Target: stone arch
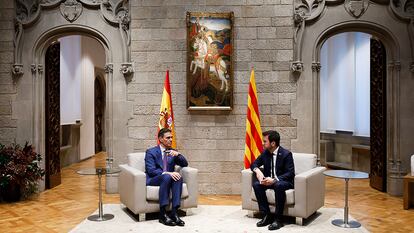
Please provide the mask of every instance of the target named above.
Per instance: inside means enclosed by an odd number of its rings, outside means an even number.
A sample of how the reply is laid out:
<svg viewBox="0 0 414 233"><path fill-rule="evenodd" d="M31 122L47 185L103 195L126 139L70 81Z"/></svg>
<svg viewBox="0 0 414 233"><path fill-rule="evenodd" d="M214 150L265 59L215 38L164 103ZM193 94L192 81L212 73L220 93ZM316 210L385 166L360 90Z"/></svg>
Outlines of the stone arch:
<svg viewBox="0 0 414 233"><path fill-rule="evenodd" d="M412 75L413 53L413 45L410 40L411 30L406 30L412 26L410 21L396 16L396 10L389 11L388 3L371 3L366 5L361 15L356 16L349 13L346 9L348 2L336 1L322 1L312 8L296 2L294 18L296 26L294 57L291 68L294 75L297 79L297 100L292 102L292 118L297 119L298 125L297 139L292 141L292 150L307 151L319 154L319 74L320 68L319 57L320 49L326 39L338 33L352 31L366 32L379 38L383 41L387 51L387 87L389 91L387 95L387 138L387 160L392 166L387 166L387 175L388 193L398 195L402 193L402 175L405 171L401 165L409 160L401 155L402 151L400 139L408 134L408 130L403 132L400 128L401 121L404 117L400 102L403 85L399 85L401 81ZM304 0L299 0L303 3L312 1ZM302 10L307 8L307 12ZM383 16L378 19L378 15Z"/></svg>
<svg viewBox="0 0 414 233"><path fill-rule="evenodd" d="M91 28L79 25L63 25L51 29L42 34L34 43L32 51L33 60L32 64L41 64L45 64L46 51L54 42L63 37L73 35L78 35L93 38L97 43L101 44L105 52L105 64L112 64L113 57L109 42L106 37L99 32ZM46 117L45 111L46 107L46 103L44 102L46 91L44 88L46 84L45 79L45 73L38 70L38 73L36 77L36 69L39 69L39 65L37 67L34 65L32 68L32 74L36 80L35 84L37 91L33 94L33 98L38 104L33 105L34 112L39 113L35 116L41 124L33 124L33 138L40 138L37 144L46 161L46 144L47 142L45 125L44 124ZM113 123L111 117L107 119L105 128L110 128ZM106 75L109 80L113 80L113 74L108 72ZM113 90L111 81L105 88L109 90ZM112 154L108 151L108 157L112 157ZM42 65L40 65L42 69L46 68ZM111 143L111 141L107 140L107 144ZM108 149L113 148L109 145L108 145Z"/></svg>
<svg viewBox="0 0 414 233"><path fill-rule="evenodd" d="M320 61L320 54L321 48L325 41L331 37L337 34L347 32L363 32L374 36L380 39L384 44L391 60L399 60L399 55L400 47L397 40L391 31L381 25L367 21L349 21L347 22L343 22L336 25L332 26L321 33L315 42L315 44L313 47L313 61L318 62Z"/></svg>
<svg viewBox="0 0 414 233"><path fill-rule="evenodd" d="M32 51L33 60L40 64L42 62L38 59L42 57L41 55L44 54L46 48L55 40L59 38L71 35L77 35L86 36L94 39L101 44L105 51L106 59L106 63L112 63L113 57L111 45L108 39L105 35L95 29L90 27L86 27L82 25L62 25L45 32L35 41Z"/></svg>
<svg viewBox="0 0 414 233"><path fill-rule="evenodd" d="M397 160L392 152L396 146L393 142L396 141L395 135L392 135L390 132L399 130L398 127L393 127L392 123L398 121L398 117L395 113L394 109L397 107L397 103L393 100L398 99L397 92L399 88L399 82L394 82L392 81L401 78L393 73L395 66L394 61L400 61L399 51L400 51L398 42L393 34L386 28L380 25L373 23L361 21L354 22L344 22L327 29L323 32L317 40L314 47L313 58L314 61L313 66L313 72L316 72L317 80L318 84L317 87L319 90L319 85L320 75L319 71L320 67L320 52L322 47L326 40L337 34L347 32L364 32L379 38L384 45L386 50L388 67L387 65L387 75L386 86L390 93L387 92L386 100L389 104L387 106L387 129L388 139L386 144L387 152L387 157L386 161L393 163ZM320 110L319 112L320 107L318 105L317 120L318 127L319 129ZM318 89L316 95L320 98ZM390 175L395 177L395 172ZM318 149L318 154L320 154L319 147ZM319 100L317 104L321 104ZM385 166L389 165L388 162ZM387 172L390 172L387 168Z"/></svg>
<svg viewBox="0 0 414 233"><path fill-rule="evenodd" d="M133 74L133 65L130 58L129 2L124 0L106 2L85 0L56 0L42 1L16 0L16 21L14 42L15 48L13 71L14 79L17 85L17 93L12 105L14 109L13 113L18 122L16 141L21 144L28 140L35 146L40 154L44 155L45 149L44 96L45 92L44 83L44 59L46 50L53 40L68 35L81 35L90 37L95 39L104 47L106 56L106 64L104 68L106 75L106 98L105 141L108 157L113 160L113 157L118 157L132 151L132 144L128 138L127 127L127 114L123 114L131 107L127 102L127 83ZM73 17L64 13L65 7L70 7L74 4L83 9ZM21 7L33 10L21 11ZM41 189L45 186L43 182Z"/></svg>

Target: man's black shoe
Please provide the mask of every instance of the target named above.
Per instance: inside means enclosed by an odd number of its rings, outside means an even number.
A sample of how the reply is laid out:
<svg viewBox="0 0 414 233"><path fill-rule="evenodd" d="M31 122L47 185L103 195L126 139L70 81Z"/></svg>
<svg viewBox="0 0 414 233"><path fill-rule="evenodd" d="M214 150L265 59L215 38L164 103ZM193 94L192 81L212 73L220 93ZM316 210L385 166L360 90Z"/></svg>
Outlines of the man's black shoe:
<svg viewBox="0 0 414 233"><path fill-rule="evenodd" d="M185 222L179 218L180 217L176 214L174 214L170 216L173 221L174 221L177 226L184 226L185 224Z"/></svg>
<svg viewBox="0 0 414 233"><path fill-rule="evenodd" d="M164 214L162 215L160 215L159 220L159 222L165 225L170 226L175 226L176 224L168 215Z"/></svg>
<svg viewBox="0 0 414 233"><path fill-rule="evenodd" d="M268 230L276 230L281 228L282 226L283 228L283 223L280 221L279 220L275 220L273 223L268 226Z"/></svg>
<svg viewBox="0 0 414 233"><path fill-rule="evenodd" d="M272 222L272 218L270 214L266 214L260 221L256 223L256 226L259 227L263 227L268 225Z"/></svg>

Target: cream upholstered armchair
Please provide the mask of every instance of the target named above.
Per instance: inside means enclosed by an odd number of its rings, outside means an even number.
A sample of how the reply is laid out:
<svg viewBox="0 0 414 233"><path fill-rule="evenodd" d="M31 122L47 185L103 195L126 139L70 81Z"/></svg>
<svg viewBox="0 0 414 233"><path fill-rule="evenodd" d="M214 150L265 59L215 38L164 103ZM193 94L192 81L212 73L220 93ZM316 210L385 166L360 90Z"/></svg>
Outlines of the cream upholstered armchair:
<svg viewBox="0 0 414 233"><path fill-rule="evenodd" d="M325 193L325 178L322 172L327 169L324 167L317 167L316 164L317 157L315 154L293 153L293 157L295 168L294 189L286 190L286 202L284 210L284 215L296 217L296 224L303 225L303 219L306 219L324 205ZM257 178L249 168L242 171L242 209L249 210L249 215L253 215L254 211L259 211L257 200L252 185L252 180ZM273 190L267 190L266 195L269 202L271 211L275 212L275 195Z"/></svg>
<svg viewBox="0 0 414 233"><path fill-rule="evenodd" d="M121 172L119 178L119 187L120 201L132 212L139 215L139 221L145 220L145 214L159 211L159 186L146 186L145 160L145 152L141 152L139 153L132 153L128 154L128 164L119 165ZM181 209L187 210L191 208L196 208L198 203L198 169L187 167L182 168L176 165L176 171L180 172L180 173L183 178L183 186L181 198Z"/></svg>

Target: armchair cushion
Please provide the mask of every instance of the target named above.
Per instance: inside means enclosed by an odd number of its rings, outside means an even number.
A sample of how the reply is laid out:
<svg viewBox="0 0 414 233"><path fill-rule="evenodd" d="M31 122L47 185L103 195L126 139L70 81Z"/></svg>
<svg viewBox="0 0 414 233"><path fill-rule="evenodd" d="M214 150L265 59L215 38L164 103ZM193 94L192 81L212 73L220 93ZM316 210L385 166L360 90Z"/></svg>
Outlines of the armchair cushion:
<svg viewBox="0 0 414 233"><path fill-rule="evenodd" d="M159 186L147 186L147 192L146 199L149 201L159 201ZM188 191L187 184L185 183L183 183L181 198L182 199L184 199L188 197L189 196ZM171 197L171 192L170 194L170 199Z"/></svg>
<svg viewBox="0 0 414 233"><path fill-rule="evenodd" d="M316 167L317 158L316 155L314 155L303 153L293 153L293 157L295 166L295 175L300 174L304 172L312 169L312 168Z"/></svg>
<svg viewBox="0 0 414 233"><path fill-rule="evenodd" d="M294 204L295 202L295 200L294 189L290 189L285 191L286 195L286 204L289 205ZM267 199L270 205L275 205L276 201L275 200L275 193L273 190L268 189L266 192ZM257 202L257 199L254 191L252 187L251 194L251 199L256 202Z"/></svg>
<svg viewBox="0 0 414 233"><path fill-rule="evenodd" d="M145 157L145 152L138 152L136 153L129 153L128 156L128 165L132 167L141 171L145 172L145 162L143 158Z"/></svg>

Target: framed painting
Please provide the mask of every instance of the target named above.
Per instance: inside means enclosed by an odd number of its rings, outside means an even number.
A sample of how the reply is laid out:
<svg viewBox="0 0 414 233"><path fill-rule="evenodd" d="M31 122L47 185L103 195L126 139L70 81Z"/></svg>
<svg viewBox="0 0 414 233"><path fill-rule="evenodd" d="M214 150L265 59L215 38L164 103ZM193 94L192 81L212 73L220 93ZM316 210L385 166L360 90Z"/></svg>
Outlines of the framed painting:
<svg viewBox="0 0 414 233"><path fill-rule="evenodd" d="M232 110L233 104L233 29L234 16L233 12L225 13L213 13L187 12L187 16L186 20L187 24L187 110Z"/></svg>

